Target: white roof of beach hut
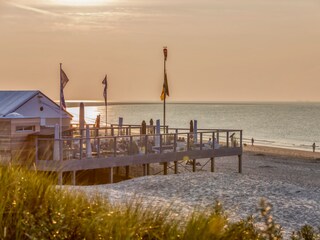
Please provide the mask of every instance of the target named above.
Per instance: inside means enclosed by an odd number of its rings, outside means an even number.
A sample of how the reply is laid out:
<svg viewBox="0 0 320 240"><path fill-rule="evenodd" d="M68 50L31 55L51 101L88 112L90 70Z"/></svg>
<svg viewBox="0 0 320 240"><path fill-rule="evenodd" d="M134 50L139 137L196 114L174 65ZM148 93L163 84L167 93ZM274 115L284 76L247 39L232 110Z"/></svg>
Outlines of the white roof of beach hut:
<svg viewBox="0 0 320 240"><path fill-rule="evenodd" d="M14 112L21 114L22 116L39 117L36 110L34 111L35 106L37 106L40 101L48 108L52 110L51 113L52 117L59 116L59 105L52 100L40 91L36 90L31 91L0 91L0 117L9 117L8 115ZM72 118L71 114L64 110L63 109L64 114L63 118ZM16 117L16 115L12 115L10 116Z"/></svg>

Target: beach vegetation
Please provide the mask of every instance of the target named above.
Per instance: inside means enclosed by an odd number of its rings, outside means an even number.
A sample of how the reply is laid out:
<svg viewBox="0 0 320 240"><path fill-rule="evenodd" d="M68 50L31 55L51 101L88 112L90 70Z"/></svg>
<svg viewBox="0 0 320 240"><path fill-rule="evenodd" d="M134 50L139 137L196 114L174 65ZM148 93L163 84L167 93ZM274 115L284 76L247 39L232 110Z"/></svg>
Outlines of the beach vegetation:
<svg viewBox="0 0 320 240"><path fill-rule="evenodd" d="M309 225L304 225L299 231L295 232L294 231L291 237L291 240L319 240L320 238L320 225L317 229Z"/></svg>
<svg viewBox="0 0 320 240"><path fill-rule="evenodd" d="M272 206L264 201L260 203L259 217L248 216L247 218L234 222L229 221L228 216L223 209L220 203L213 204L213 208L205 212L195 211L189 219L179 219L179 216L173 218L168 209L146 208L141 202L137 201L122 205L111 204L104 198L92 195L88 196L78 190L72 190L55 185L55 180L53 176L41 172L26 170L22 167L2 166L0 170L0 239L222 239L237 239L241 240L252 239L282 239L282 229L275 222L271 215ZM319 232L309 226L305 226L291 236L293 240L308 239L317 239Z"/></svg>

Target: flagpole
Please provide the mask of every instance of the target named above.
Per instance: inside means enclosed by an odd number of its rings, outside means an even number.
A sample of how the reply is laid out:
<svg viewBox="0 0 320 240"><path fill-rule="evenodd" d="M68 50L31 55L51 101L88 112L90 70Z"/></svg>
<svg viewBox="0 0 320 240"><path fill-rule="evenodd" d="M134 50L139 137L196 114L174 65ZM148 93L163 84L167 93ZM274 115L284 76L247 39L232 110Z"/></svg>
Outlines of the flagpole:
<svg viewBox="0 0 320 240"><path fill-rule="evenodd" d="M61 77L62 79L61 73L62 67L62 63L60 63L60 123L59 121L60 129L60 139L62 139L62 104L61 100L62 96L62 86Z"/></svg>
<svg viewBox="0 0 320 240"><path fill-rule="evenodd" d="M105 105L106 116L105 121L106 119L106 128L107 126L107 110L108 102L107 98L108 94L107 95L108 88L106 88L106 100L105 98L106 102L105 103L106 107ZM107 83L106 82L106 84L107 84Z"/></svg>
<svg viewBox="0 0 320 240"><path fill-rule="evenodd" d="M164 95L164 99L163 104L164 102L163 109L163 118L164 130L163 130L165 134L166 132L166 91ZM166 59L164 55L164 77L165 79L166 69Z"/></svg>

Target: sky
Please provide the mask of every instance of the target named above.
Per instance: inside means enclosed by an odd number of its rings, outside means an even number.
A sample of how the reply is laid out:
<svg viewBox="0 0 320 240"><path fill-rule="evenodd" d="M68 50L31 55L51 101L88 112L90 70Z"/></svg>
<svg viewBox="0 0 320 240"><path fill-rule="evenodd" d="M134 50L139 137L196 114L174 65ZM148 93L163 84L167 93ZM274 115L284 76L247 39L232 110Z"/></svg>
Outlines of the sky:
<svg viewBox="0 0 320 240"><path fill-rule="evenodd" d="M40 90L53 99L59 99L59 62L70 80L64 90L66 100L103 100L103 77L108 74L108 101L152 101L159 102L163 81L163 47L168 46L167 72L170 95L166 101L212 102L225 101L320 101L320 0L90 0L0 0L0 78L1 90Z"/></svg>

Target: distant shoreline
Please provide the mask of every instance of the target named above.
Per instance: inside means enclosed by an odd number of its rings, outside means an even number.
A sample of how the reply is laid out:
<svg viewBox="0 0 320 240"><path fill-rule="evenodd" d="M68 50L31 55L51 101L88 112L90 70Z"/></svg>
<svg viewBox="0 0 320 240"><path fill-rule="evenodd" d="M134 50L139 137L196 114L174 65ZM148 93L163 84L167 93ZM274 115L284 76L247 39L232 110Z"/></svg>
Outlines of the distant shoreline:
<svg viewBox="0 0 320 240"><path fill-rule="evenodd" d="M252 105L279 104L320 104L320 102L307 102L302 101L294 102L295 101L290 102L270 101L266 102L262 101L263 102L243 101L232 102L224 101L203 102L201 101L197 102L181 101L176 101L172 102L166 102L166 104L184 104L195 105L199 104L204 105L210 105L214 104L219 105ZM104 106L104 101L85 100L81 101L76 100L74 101L66 101L67 107L78 107L81 102L82 102L87 106ZM150 101L142 102L137 102L131 101L133 102L108 102L108 105L161 105L164 103L160 101L154 102Z"/></svg>
<svg viewBox="0 0 320 240"><path fill-rule="evenodd" d="M315 160L320 161L320 152L318 151L314 152L305 150L295 149L283 148L271 146L260 146L262 145L256 146L252 146L248 145L243 147L243 152L248 153L255 154L259 156L273 156L283 158L291 158L307 160Z"/></svg>

